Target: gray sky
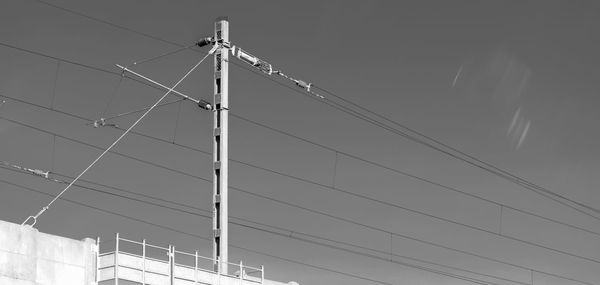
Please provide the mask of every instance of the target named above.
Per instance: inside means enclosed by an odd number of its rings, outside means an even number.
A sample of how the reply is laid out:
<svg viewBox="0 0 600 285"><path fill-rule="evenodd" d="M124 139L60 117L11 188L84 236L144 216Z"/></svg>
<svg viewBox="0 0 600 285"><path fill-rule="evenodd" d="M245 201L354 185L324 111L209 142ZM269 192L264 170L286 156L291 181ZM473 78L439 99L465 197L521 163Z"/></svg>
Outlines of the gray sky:
<svg viewBox="0 0 600 285"><path fill-rule="evenodd" d="M600 6L596 1L301 1L85 1L63 0L53 4L158 38L186 45L211 34L216 16L229 15L231 41L297 78L310 81L345 98L573 200L600 209L598 110ZM391 248L394 262L404 262L499 284L532 284L560 284L600 284L600 221L559 204L475 167L361 121L231 64L230 83L232 113L338 150L331 151L231 117L231 158L310 181L306 182L231 162L230 186L356 222L345 222L230 189L231 215L380 251L348 248L380 257L376 259L232 225L230 243L256 251L393 284L474 284L469 282L389 262ZM32 0L5 0L0 11L0 42L60 58L118 72L113 64L126 64L175 49L173 45ZM104 117L151 105L163 92L117 76L0 46L0 94L92 119ZM117 231L124 236L211 255L210 242L58 200L39 220L39 231L80 239L99 236L107 240ZM110 154L89 172L83 179L210 210L211 183ZM98 150L0 119L0 160L74 177L99 154ZM211 114L186 102L156 109L135 131L211 152ZM63 197L208 238L211 233L211 220L74 187ZM104 148L121 133L113 128L92 128L81 120L5 98L0 116ZM114 150L204 178L211 177L211 156L130 134ZM265 266L267 278L304 284L377 284L232 247L230 260ZM50 198L0 181L0 219L18 223L38 211ZM167 85L173 84L203 55L188 50L134 68ZM211 58L177 89L197 97L212 99L212 62ZM65 186L0 168L2 180L54 194ZM467 195L417 180L349 157L343 152L462 191ZM316 184L371 197L405 209L361 199ZM113 121L125 128L135 120L136 114ZM406 260L400 255L464 270Z"/></svg>

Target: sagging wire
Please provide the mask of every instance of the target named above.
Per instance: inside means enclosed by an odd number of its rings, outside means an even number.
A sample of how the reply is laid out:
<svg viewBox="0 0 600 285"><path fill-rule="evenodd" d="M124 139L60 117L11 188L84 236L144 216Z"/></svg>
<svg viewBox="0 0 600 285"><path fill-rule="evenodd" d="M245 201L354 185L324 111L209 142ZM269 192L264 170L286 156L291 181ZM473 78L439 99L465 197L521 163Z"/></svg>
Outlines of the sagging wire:
<svg viewBox="0 0 600 285"><path fill-rule="evenodd" d="M151 107L144 107L146 108L141 108L136 110L125 112L105 118L103 117L90 123L87 124L89 125L93 125L95 128L107 126L116 128L120 128L117 124L113 123L108 123L107 121L121 117L134 114L137 113L142 112L149 109ZM183 98L182 98L173 101L162 103L156 106L156 108L173 104L187 99Z"/></svg>
<svg viewBox="0 0 600 285"><path fill-rule="evenodd" d="M176 136L180 119L181 115L182 107L182 101L184 100L178 100L180 101L178 107L178 111L175 123L174 131L172 139L172 143L175 144Z"/></svg>
<svg viewBox="0 0 600 285"><path fill-rule="evenodd" d="M143 114L126 130L88 166L74 179L57 195L45 206L41 208L37 214L30 216L25 219L21 225L26 225L31 219L31 223L29 226L33 227L37 223L37 219L57 200L76 182L107 153L124 137L143 119L165 98L182 82L210 55L214 52L215 48L211 52L206 55L197 63L180 79L173 86L169 88L167 92L158 100Z"/></svg>
<svg viewBox="0 0 600 285"><path fill-rule="evenodd" d="M287 80L291 81L297 86L301 88L310 94L320 99L325 99L325 97L311 89L313 84L299 79L294 78L282 72L284 71L274 69L272 64L271 64L266 61L261 59L238 47L233 45L229 48L231 51L232 55L236 57L242 61L254 67L264 73L268 75L278 75L283 78Z"/></svg>
<svg viewBox="0 0 600 285"><path fill-rule="evenodd" d="M61 63L62 62L57 60L57 64L56 68L55 75L52 92L51 94L52 96L50 107L52 109L54 109L54 107L56 96L56 91L58 83L60 71Z"/></svg>
<svg viewBox="0 0 600 285"><path fill-rule="evenodd" d="M55 169L55 165L56 147L56 135L52 135L53 139L52 144L52 151L51 164L51 168L50 173L52 173Z"/></svg>
<svg viewBox="0 0 600 285"><path fill-rule="evenodd" d="M118 81L112 94L109 101L105 107L101 118L105 118L104 117L106 114L118 92L125 77L122 73ZM105 120L103 119L99 120L97 120L93 122L94 127L96 128L100 126L107 126ZM117 125L112 126L114 125L110 124L112 125L107 125L109 126L118 127Z"/></svg>
<svg viewBox="0 0 600 285"><path fill-rule="evenodd" d="M198 45L198 42L195 42L195 43L185 46L178 48L174 50L163 53L157 56L155 56L138 60L135 61L128 65L126 66L128 67L138 65L149 62L154 61L163 57L169 56L191 48L192 47Z"/></svg>

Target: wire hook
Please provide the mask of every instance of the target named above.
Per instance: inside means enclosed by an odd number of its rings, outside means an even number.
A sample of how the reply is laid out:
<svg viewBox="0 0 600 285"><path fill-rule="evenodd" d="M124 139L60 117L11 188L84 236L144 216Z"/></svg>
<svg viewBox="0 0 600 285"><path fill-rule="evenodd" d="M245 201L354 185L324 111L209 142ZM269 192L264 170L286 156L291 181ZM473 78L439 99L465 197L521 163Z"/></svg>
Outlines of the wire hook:
<svg viewBox="0 0 600 285"><path fill-rule="evenodd" d="M26 225L32 227L36 224L37 220L36 217L32 216L30 216L20 225L24 226ZM29 225L27 225L27 222L31 219L33 219L33 223Z"/></svg>
<svg viewBox="0 0 600 285"><path fill-rule="evenodd" d="M37 218L42 214L48 209L48 206L44 206L35 216L30 216L20 225L25 226L25 225L33 227L37 222ZM27 225L27 223L31 218L33 222L29 225Z"/></svg>

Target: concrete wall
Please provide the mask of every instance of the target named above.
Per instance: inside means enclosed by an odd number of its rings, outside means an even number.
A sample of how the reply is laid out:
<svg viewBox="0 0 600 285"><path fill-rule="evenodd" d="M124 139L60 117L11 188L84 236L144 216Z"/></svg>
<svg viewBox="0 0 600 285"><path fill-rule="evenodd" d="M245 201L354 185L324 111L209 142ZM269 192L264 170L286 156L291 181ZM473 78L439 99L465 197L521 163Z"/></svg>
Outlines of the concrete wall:
<svg viewBox="0 0 600 285"><path fill-rule="evenodd" d="M41 233L36 229L26 226L0 221L0 285L94 285L95 271L95 241L91 238L80 241L57 236Z"/></svg>

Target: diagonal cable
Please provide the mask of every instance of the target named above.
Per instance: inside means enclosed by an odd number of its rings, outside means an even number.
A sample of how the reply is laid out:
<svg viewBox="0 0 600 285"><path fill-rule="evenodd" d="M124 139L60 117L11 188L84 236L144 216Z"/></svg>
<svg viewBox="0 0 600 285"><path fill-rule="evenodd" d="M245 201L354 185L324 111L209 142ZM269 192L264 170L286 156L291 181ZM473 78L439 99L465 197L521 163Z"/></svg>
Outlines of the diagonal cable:
<svg viewBox="0 0 600 285"><path fill-rule="evenodd" d="M58 199L82 176L92 167L107 153L123 138L140 122L165 98L182 82L210 55L210 53L208 53L197 63L158 100L143 114L124 132L107 148L88 166L74 179L57 195L45 206L39 211L36 215L30 216L21 224L24 225L31 219L32 221L32 228L36 223L38 218Z"/></svg>
<svg viewBox="0 0 600 285"><path fill-rule="evenodd" d="M39 56L52 58L76 65L95 70L120 76L120 74L106 70L72 61L55 57L49 55L2 43L0 45L10 48L37 55ZM538 217L550 221L574 228L594 234L598 234L597 233L578 227L538 215L533 213L503 205L503 206L520 212ZM324 148L333 150L332 148L322 145L280 130L274 129L265 125L258 124L260 126L290 136L294 137L298 139ZM379 167L382 167L400 174L407 175L397 170L386 166L384 166L376 163L347 153L343 153L349 156ZM461 192L456 189L432 182L415 176L409 175L414 178L439 186L452 191ZM299 91L280 82L268 77L263 77L266 79L271 80L285 87L297 91ZM83 119L89 121L89 119L67 113L63 111L57 111L63 114ZM152 139L161 140L161 139L144 134L134 132L130 132ZM19 100L15 98L10 99L31 105L32 103ZM197 149L182 145L176 144L179 146L188 149L197 150ZM246 69L249 71L263 76L263 75L250 69ZM138 81L143 84L153 87L155 86L147 84L146 82ZM32 105L42 108L47 108L43 106L35 104ZM232 62L233 64L245 69L247 68ZM472 196L479 199L486 200L478 196ZM240 117L244 121L249 119ZM498 202L488 201L492 203L496 204ZM251 123L256 124L256 121ZM4 97L10 98L6 96L2 95ZM467 194L465 191L463 194Z"/></svg>
<svg viewBox="0 0 600 285"><path fill-rule="evenodd" d="M376 254L386 253L378 250L350 243L291 230L278 227L242 218L232 217L245 223L237 222L231 222L233 225L270 234L311 244L330 248L351 253L369 258L380 260L445 276L472 282L478 284L499 284L448 272L412 263L396 260L388 260ZM167 206L159 203L151 202L90 187L78 184L74 185L85 190L92 191L163 208L212 220L211 211L183 204L186 207L203 212L208 213L206 215L174 207ZM392 254L393 256L426 264L464 272L481 276L523 285L528 285L530 284L502 277L437 263L402 255ZM68 184L68 181L48 178L46 180L64 184ZM141 195L151 199L163 200L164 202L178 204L169 200L159 199L153 196ZM365 250L375 252L375 254L363 252L359 250ZM250 223L260 225L261 227L245 224ZM0 179L1 182L12 184L7 181ZM119 191L132 192L123 189L117 189ZM344 246L352 247L356 249L349 249ZM13 171L18 171L15 169L7 169ZM264 227L271 228L266 230ZM333 246L331 243L338 244ZM31 173L23 172L31 175ZM138 194L133 192L136 196ZM92 182L91 184L97 184Z"/></svg>
<svg viewBox="0 0 600 285"><path fill-rule="evenodd" d="M485 166L479 165L461 157L449 154L450 155L469 164L482 169L521 186L538 194L593 218L600 220L598 216L593 215L574 206L568 203L570 203L600 214L600 209L595 208L580 202L576 201L515 175L488 163L481 161ZM183 48L187 46L146 33L142 32L120 25L73 10L41 0L33 0L42 4L101 23L155 40ZM261 76L284 86L289 87L267 76L263 73L257 72ZM420 134L396 122L384 117L384 119L405 128L414 133ZM337 98L341 99L340 97L325 89L314 86ZM234 62L231 62L235 65L253 72L255 72ZM308 91L312 95L324 99L321 95ZM444 145L441 141L432 140L435 142ZM377 114L378 118L384 116ZM342 99L345 102L350 100ZM303 91L302 95L306 95ZM352 102L353 105L358 105ZM373 112L369 110L366 112ZM473 158L477 161L479 159ZM194 50L198 52L202 51ZM469 157L468 153L466 156Z"/></svg>
<svg viewBox="0 0 600 285"><path fill-rule="evenodd" d="M428 245L456 252L475 257L495 262L528 270L533 270L548 275L571 280L570 277L567 277L534 269L500 260L495 258L489 257L468 251L454 248L437 243L428 241L408 235L390 231L334 215L281 200L258 194L236 187L229 187L236 191L284 205L310 212L319 215L326 216L333 219L353 224L362 227L403 238L404 239L411 240ZM198 179L207 182L211 182L210 179L202 177L178 170L122 153L111 151L111 153L145 164L154 166L171 172ZM19 125L49 134L53 133L24 123L9 119L1 116L0 118ZM56 134L58 137L97 149L102 149L102 148L82 141ZM501 236L503 237L526 243L531 243L508 236ZM550 250L557 251L556 249L549 248L545 246L535 245ZM588 258L575 255L575 257L586 259ZM563 251L558 251L564 253Z"/></svg>

